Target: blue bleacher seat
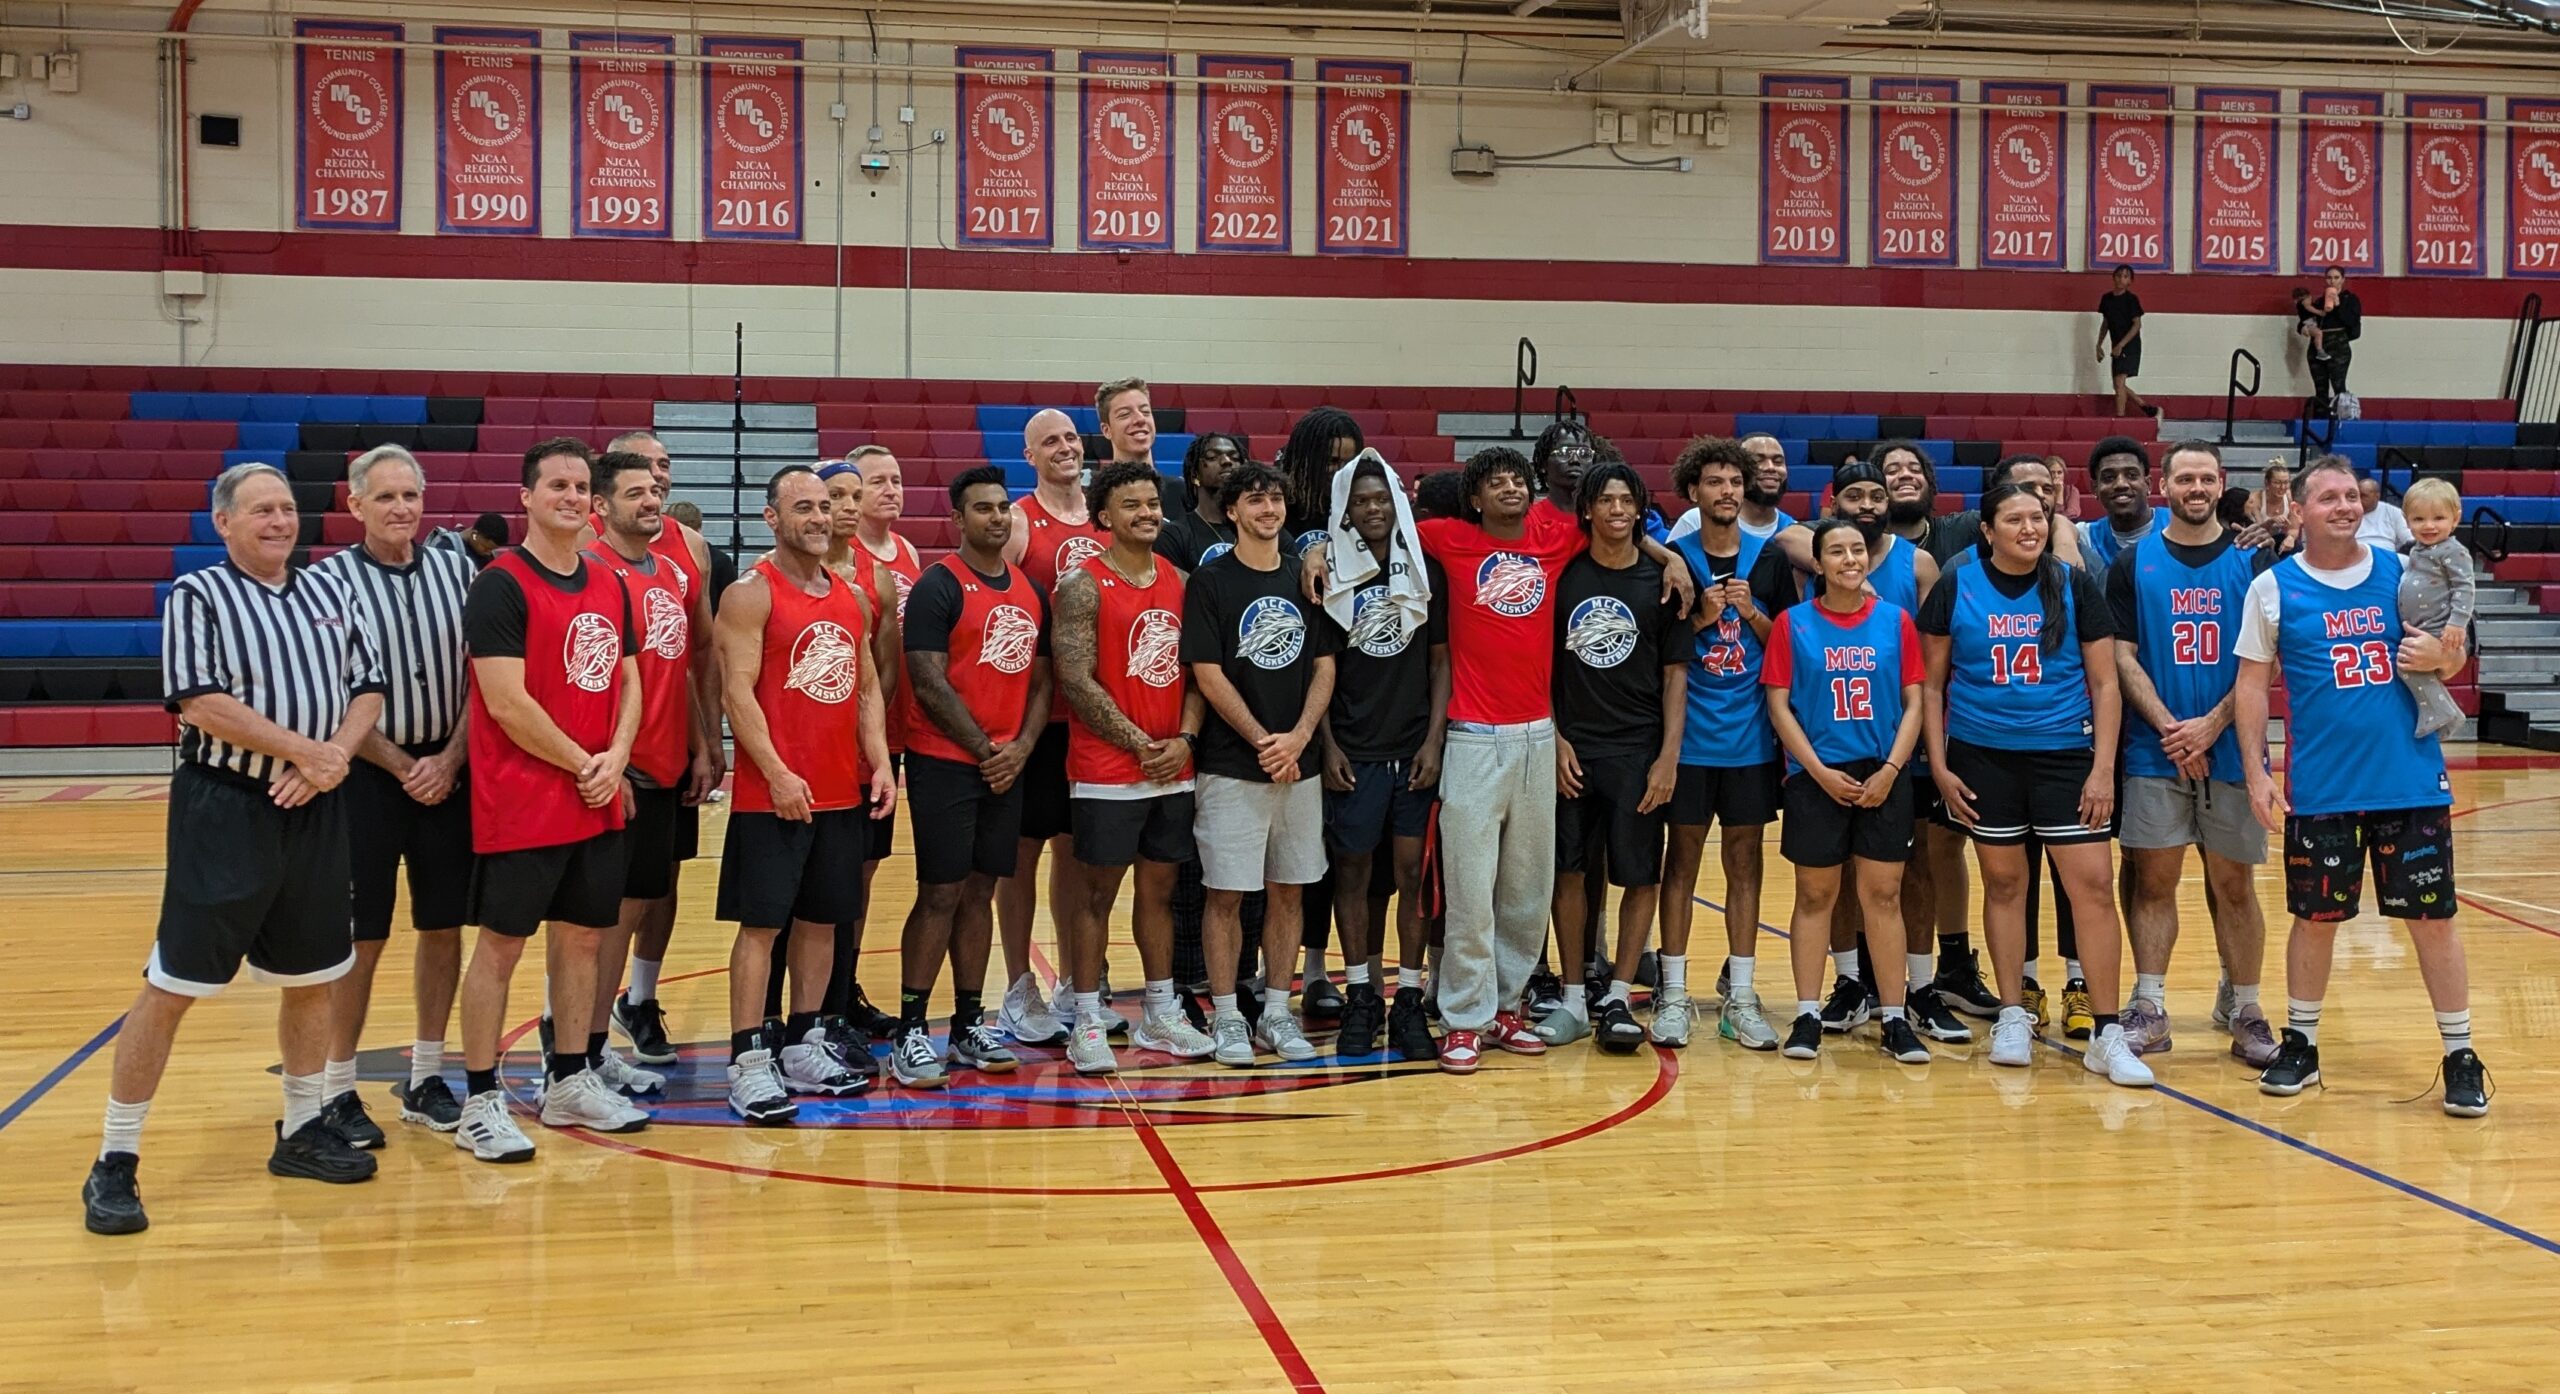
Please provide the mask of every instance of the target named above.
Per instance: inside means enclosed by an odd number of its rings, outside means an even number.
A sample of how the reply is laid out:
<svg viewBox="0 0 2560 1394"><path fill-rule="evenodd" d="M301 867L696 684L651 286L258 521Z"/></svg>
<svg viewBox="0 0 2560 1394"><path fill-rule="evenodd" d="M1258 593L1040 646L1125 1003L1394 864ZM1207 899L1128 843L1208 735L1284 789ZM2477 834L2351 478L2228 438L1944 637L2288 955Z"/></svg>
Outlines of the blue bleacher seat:
<svg viewBox="0 0 2560 1394"><path fill-rule="evenodd" d="M1808 463L1809 455L1809 442L1802 438L1781 438L1780 442L1791 471ZM1828 479L1827 467L1824 473L1825 483Z"/></svg>
<svg viewBox="0 0 2560 1394"><path fill-rule="evenodd" d="M1831 420L1833 433L1838 438L1862 440L1875 438L1878 431L1878 417L1872 414L1835 415Z"/></svg>
<svg viewBox="0 0 2560 1394"><path fill-rule="evenodd" d="M1791 433L1781 428L1788 418L1773 414L1759 413L1737 414L1735 421L1736 438L1742 438L1762 434L1783 437Z"/></svg>
<svg viewBox="0 0 2560 1394"><path fill-rule="evenodd" d="M1809 440L1839 438L1839 433L1834 430L1834 417L1818 414L1788 414L1779 418L1784 428L1778 433L1783 437L1796 437Z"/></svg>
<svg viewBox="0 0 2560 1394"><path fill-rule="evenodd" d="M1798 465L1791 463L1787 483L1788 490L1792 492L1818 492L1830 485L1833 471L1831 466L1814 464Z"/></svg>
<svg viewBox="0 0 2560 1394"><path fill-rule="evenodd" d="M1158 435L1152 444L1152 460L1160 466L1169 466L1172 472L1178 473L1184 457L1195 437L1192 433L1175 435Z"/></svg>
<svg viewBox="0 0 2560 1394"><path fill-rule="evenodd" d="M310 400L306 395L263 393L250 395L246 400L244 413L241 418L244 422L297 423L304 419Z"/></svg>
<svg viewBox="0 0 2560 1394"><path fill-rule="evenodd" d="M246 449L279 452L289 451L299 448L301 427L299 421L262 421L244 420L239 423L239 444Z"/></svg>
<svg viewBox="0 0 2560 1394"><path fill-rule="evenodd" d="M190 394L174 392L134 392L129 395L129 414L133 419L142 420L169 421L190 419Z"/></svg>
<svg viewBox="0 0 2560 1394"><path fill-rule="evenodd" d="M1920 439L1917 443L1927 458L1933 462L1942 462L1952 458L1954 442L1950 439Z"/></svg>
<svg viewBox="0 0 2560 1394"><path fill-rule="evenodd" d="M160 623L156 620L88 620L63 622L61 626L61 656L75 658L135 658L155 656L159 653Z"/></svg>
<svg viewBox="0 0 2560 1394"><path fill-rule="evenodd" d="M982 405L977 408L978 426L982 432L1008 434L1015 438L1015 449L1019 449L1019 437L1033 415L1048 408L1033 406ZM1096 410L1089 406L1063 407L1081 434L1099 434L1099 419Z"/></svg>
<svg viewBox="0 0 2560 1394"><path fill-rule="evenodd" d="M2373 420L2360 420L2337 423L2335 442L2341 446L2351 444L2372 445L2395 439L2422 440L2421 436L2395 423Z"/></svg>
<svg viewBox="0 0 2560 1394"><path fill-rule="evenodd" d="M197 512L190 517L190 541L195 544L221 546L221 539L209 512Z"/></svg>
<svg viewBox="0 0 2560 1394"><path fill-rule="evenodd" d="M315 395L308 399L306 409L298 419L304 421L334 423L359 423L367 420L372 398L364 395Z"/></svg>
<svg viewBox="0 0 2560 1394"><path fill-rule="evenodd" d="M2488 447L2513 447L2516 443L2516 425L2512 422L2472 422L2470 426L2470 434L2467 444Z"/></svg>
<svg viewBox="0 0 2560 1394"><path fill-rule="evenodd" d="M375 424L424 424L426 420L426 398L422 396L374 396L364 399L363 421Z"/></svg>
<svg viewBox="0 0 2560 1394"><path fill-rule="evenodd" d="M69 622L53 620L0 620L0 659L43 659L64 657L62 628Z"/></svg>
<svg viewBox="0 0 2560 1394"><path fill-rule="evenodd" d="M1985 471L1978 467L1952 466L1942 466L1936 471L1941 492L1954 492L1970 496L1979 492Z"/></svg>
<svg viewBox="0 0 2560 1394"><path fill-rule="evenodd" d="M154 584L154 614L164 614L169 594L174 584L174 581L161 581Z"/></svg>
<svg viewBox="0 0 2560 1394"><path fill-rule="evenodd" d="M249 394L233 393L198 392L186 394L187 419L202 421L236 421L247 419Z"/></svg>
<svg viewBox="0 0 2560 1394"><path fill-rule="evenodd" d="M2412 441L2427 445L2446 445L2461 446L2471 444L2472 422L2433 421L2425 423L2424 436L2413 435L2406 431L2394 438L2394 443L2406 443Z"/></svg>
<svg viewBox="0 0 2560 1394"><path fill-rule="evenodd" d="M173 575L178 576L220 565L228 554L224 545L210 545L187 545L172 548Z"/></svg>
<svg viewBox="0 0 2560 1394"><path fill-rule="evenodd" d="M241 448L223 451L224 469L228 469L244 463L254 462L271 464L280 469L286 464L284 458L287 448Z"/></svg>
<svg viewBox="0 0 2560 1394"><path fill-rule="evenodd" d="M2358 470L2371 471L2377 469L2380 447L2371 443L2351 443L2338 445L2337 452L2351 461Z"/></svg>

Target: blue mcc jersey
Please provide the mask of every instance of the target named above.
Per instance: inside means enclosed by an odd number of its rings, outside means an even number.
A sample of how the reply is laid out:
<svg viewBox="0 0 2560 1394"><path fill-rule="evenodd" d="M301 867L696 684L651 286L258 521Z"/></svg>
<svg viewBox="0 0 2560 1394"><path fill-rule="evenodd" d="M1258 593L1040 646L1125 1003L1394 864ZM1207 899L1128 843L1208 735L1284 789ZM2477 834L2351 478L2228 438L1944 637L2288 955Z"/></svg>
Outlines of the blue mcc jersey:
<svg viewBox="0 0 2560 1394"><path fill-rule="evenodd" d="M2397 555L2372 547L2371 571L2360 585L2344 590L2321 583L2290 556L2274 568L2279 594L2277 650L2288 694L2289 797L2295 816L2447 806L2452 802L2438 737L2412 737L2417 721L2417 701L2399 677L2396 654L2404 633L2397 606L2402 562Z"/></svg>
<svg viewBox="0 0 2560 1394"><path fill-rule="evenodd" d="M1903 641L1909 613L1891 602L1877 601L1856 625L1842 625L1832 616L1818 613L1818 601L1807 601L1791 609L1786 619L1787 673L1790 710L1823 763L1836 769L1858 760L1884 761L1889 758L1904 713L1903 686L1906 658ZM1789 773L1802 768L1789 756Z"/></svg>
<svg viewBox="0 0 2560 1394"><path fill-rule="evenodd" d="M1777 745L1760 687L1763 644L1736 609L1729 607L1694 634L1694 650L1687 676L1687 699L1680 763L1711 768L1739 768L1766 764L1777 758ZM1692 532L1674 544L1700 587L1715 581L1699 533ZM1748 579L1768 540L1742 532L1733 575Z"/></svg>
<svg viewBox="0 0 2560 1394"><path fill-rule="evenodd" d="M1958 567L1947 690L1947 733L1952 737L1983 748L2036 752L2087 749L2093 736L2093 714L2077 632L2077 595L2065 562L2059 641L2049 650L2044 647L2042 599L2034 587L2012 599L1993 585L1988 562Z"/></svg>
<svg viewBox="0 0 2560 1394"><path fill-rule="evenodd" d="M2235 687L2239 661L2234 645L2253 575L2251 553L2231 546L2201 569L2185 565L2156 536L2142 540L2128 553L2139 620L2137 658L2161 702L2173 718L2183 720L2201 716L2220 703ZM2159 731L2128 712L2124 737L2126 773L2138 777L2175 778L2179 772L2164 752ZM2209 777L2216 782L2237 783L2244 778L2236 731L2226 728L2211 749Z"/></svg>

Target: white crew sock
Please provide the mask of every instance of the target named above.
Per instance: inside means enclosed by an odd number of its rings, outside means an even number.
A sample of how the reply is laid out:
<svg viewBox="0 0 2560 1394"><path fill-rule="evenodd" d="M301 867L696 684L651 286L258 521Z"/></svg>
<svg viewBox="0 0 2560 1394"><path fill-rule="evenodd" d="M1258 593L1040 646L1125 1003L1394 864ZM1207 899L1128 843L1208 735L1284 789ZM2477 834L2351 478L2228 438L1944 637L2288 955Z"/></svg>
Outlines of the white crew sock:
<svg viewBox="0 0 2560 1394"><path fill-rule="evenodd" d="M1630 986L1627 982L1613 980L1604 993L1601 1002L1604 1007L1611 1004L1625 1005L1629 1000ZM1665 1000L1676 1000L1667 997Z"/></svg>
<svg viewBox="0 0 2560 1394"><path fill-rule="evenodd" d="M2066 958L2066 964L2067 980L2080 980L2085 977L2081 961L2076 958Z"/></svg>
<svg viewBox="0 0 2560 1394"><path fill-rule="evenodd" d="M2027 981L2041 985L2043 978L2040 958L2030 958L2023 963L2023 978Z"/></svg>
<svg viewBox="0 0 2560 1394"><path fill-rule="evenodd" d="M1855 981L1860 979L1856 952L1854 948L1831 952L1831 957L1838 977Z"/></svg>
<svg viewBox="0 0 2560 1394"><path fill-rule="evenodd" d="M1895 1006L1879 1005L1880 1019L1890 1021L1903 1019L1907 1008L1903 1006Z"/></svg>
<svg viewBox="0 0 2560 1394"><path fill-rule="evenodd" d="M1756 957L1729 954L1726 965L1728 988L1736 994L1754 991L1756 967ZM1664 966L1665 982L1668 983L1671 958L1665 956L1661 961ZM1686 961L1684 957L1678 960L1684 988Z"/></svg>
<svg viewBox="0 0 2560 1394"><path fill-rule="evenodd" d="M284 1099L283 1133L289 1137L317 1117L324 1100L321 1094L323 1076L318 1074L298 1076L288 1073L281 1076Z"/></svg>
<svg viewBox="0 0 2560 1394"><path fill-rule="evenodd" d="M1371 981L1371 970L1367 961L1348 965L1345 970L1345 986L1367 986Z"/></svg>
<svg viewBox="0 0 2560 1394"><path fill-rule="evenodd" d="M2165 1012L2165 974L2153 974L2137 973L2134 997L2136 1001L2148 1001Z"/></svg>
<svg viewBox="0 0 2560 1394"><path fill-rule="evenodd" d="M1092 992L1076 991L1073 995L1078 1024L1103 1022L1105 1010L1101 1004L1100 994L1098 990Z"/></svg>
<svg viewBox="0 0 2560 1394"><path fill-rule="evenodd" d="M445 1041L413 1041L410 1083L414 1087L440 1075L445 1049Z"/></svg>
<svg viewBox="0 0 2560 1394"><path fill-rule="evenodd" d="M1220 994L1212 993L1212 1012L1218 1016L1226 1016L1241 1015L1237 997L1234 993Z"/></svg>
<svg viewBox="0 0 2560 1394"><path fill-rule="evenodd" d="M1561 1010L1586 1023L1589 1019L1587 999L1587 986L1578 982L1564 987L1562 994Z"/></svg>
<svg viewBox="0 0 2560 1394"><path fill-rule="evenodd" d="M2261 988L2259 984L2242 985L2234 983L2231 988L2235 1010L2241 1006L2256 1006L2260 1004Z"/></svg>
<svg viewBox="0 0 2560 1394"><path fill-rule="evenodd" d="M1915 990L1927 987L1935 980L1935 953L1905 953L1908 986Z"/></svg>
<svg viewBox="0 0 2560 1394"><path fill-rule="evenodd" d="M1316 983L1325 976L1325 963L1326 953L1323 945L1309 945L1304 948L1301 969L1301 990Z"/></svg>
<svg viewBox="0 0 2560 1394"><path fill-rule="evenodd" d="M110 1153L121 1152L138 1156L140 1135L151 1104L149 1099L136 1103L123 1103L110 1096L105 1112L101 1146L99 1156L103 1158Z"/></svg>
<svg viewBox="0 0 2560 1394"><path fill-rule="evenodd" d="M1261 995L1265 1015L1277 1014L1288 1015L1288 991L1284 988L1265 987Z"/></svg>
<svg viewBox="0 0 2560 1394"><path fill-rule="evenodd" d="M1159 1016L1175 1011L1177 1007L1174 981L1169 979L1147 980L1144 986L1145 1013L1150 1016Z"/></svg>
<svg viewBox="0 0 2560 1394"><path fill-rule="evenodd" d="M1687 955L1660 954L1657 958L1661 996L1666 999L1686 998L1686 981ZM1736 960L1742 965L1736 972L1736 982L1746 981L1751 960Z"/></svg>
<svg viewBox="0 0 2560 1394"><path fill-rule="evenodd" d="M1807 1015L1819 1016L1821 1004L1817 1001L1808 999L1799 999L1795 1016L1800 1017Z"/></svg>
<svg viewBox="0 0 2560 1394"><path fill-rule="evenodd" d="M1399 965L1396 971L1396 984L1399 992L1409 989L1420 990L1422 983L1421 969Z"/></svg>
<svg viewBox="0 0 2560 1394"><path fill-rule="evenodd" d="M2470 1048L2472 1044L2471 1012L2467 1009L2456 1012L2435 1012L2435 1020L2447 1054Z"/></svg>
<svg viewBox="0 0 2560 1394"><path fill-rule="evenodd" d="M322 1079L323 1101L333 1100L343 1094L354 1092L357 1084L357 1063L351 1058L343 1061L335 1060L325 1061Z"/></svg>
<svg viewBox="0 0 2560 1394"><path fill-rule="evenodd" d="M634 1004L655 1001L657 986L663 962L642 959L635 956L630 960L628 974L627 1000Z"/></svg>
<svg viewBox="0 0 2560 1394"><path fill-rule="evenodd" d="M2310 1043L2316 1045L2323 1005L2321 1000L2305 1000L2288 997L2287 1027L2302 1033Z"/></svg>

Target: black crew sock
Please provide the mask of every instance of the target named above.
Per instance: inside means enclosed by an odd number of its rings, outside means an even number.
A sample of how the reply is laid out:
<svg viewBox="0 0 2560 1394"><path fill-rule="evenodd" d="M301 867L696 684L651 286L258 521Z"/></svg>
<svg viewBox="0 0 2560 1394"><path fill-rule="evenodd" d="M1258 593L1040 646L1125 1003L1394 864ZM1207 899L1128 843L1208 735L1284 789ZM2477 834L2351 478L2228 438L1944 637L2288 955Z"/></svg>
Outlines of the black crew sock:
<svg viewBox="0 0 2560 1394"><path fill-rule="evenodd" d="M899 1023L901 1032L925 1029L928 1018L931 988L922 989L902 988L900 1000L900 1014Z"/></svg>
<svg viewBox="0 0 2560 1394"><path fill-rule="evenodd" d="M468 1094L474 1096L498 1091L498 1070L492 1068L487 1070L466 1069L466 1087Z"/></svg>
<svg viewBox="0 0 2560 1394"><path fill-rule="evenodd" d="M980 1025L983 1019L983 993L976 991L955 991L952 1023L954 1031L961 1031Z"/></svg>
<svg viewBox="0 0 2560 1394"><path fill-rule="evenodd" d="M587 1068L587 1060L583 1052L568 1052L552 1051L547 1058L548 1078L556 1083L572 1077Z"/></svg>
<svg viewBox="0 0 2560 1394"><path fill-rule="evenodd" d="M1870 991L1875 991L1879 982L1865 932L1861 929L1854 934L1855 958L1859 968L1859 980Z"/></svg>
<svg viewBox="0 0 2560 1394"><path fill-rule="evenodd" d="M589 1067L600 1067L609 1038L608 1030L600 1029L592 1032L589 1038L586 1051L586 1059Z"/></svg>
<svg viewBox="0 0 2560 1394"><path fill-rule="evenodd" d="M2093 1014L2094 1024L2092 1030L2092 1037L2102 1036L2107 1028L2118 1023L2118 1016L2114 1014Z"/></svg>
<svg viewBox="0 0 2560 1394"><path fill-rule="evenodd" d="M789 1017L785 1026L785 1043L797 1043L805 1040L809 1032L817 1028L820 1014L815 1012L793 1012Z"/></svg>
<svg viewBox="0 0 2560 1394"><path fill-rule="evenodd" d="M732 1054L733 1062L745 1053L764 1048L759 1029L751 1028L747 1030L732 1032Z"/></svg>
<svg viewBox="0 0 2560 1394"><path fill-rule="evenodd" d="M1941 934L1937 940L1942 961L1961 961L1970 950L1970 933L1960 932L1953 934Z"/></svg>

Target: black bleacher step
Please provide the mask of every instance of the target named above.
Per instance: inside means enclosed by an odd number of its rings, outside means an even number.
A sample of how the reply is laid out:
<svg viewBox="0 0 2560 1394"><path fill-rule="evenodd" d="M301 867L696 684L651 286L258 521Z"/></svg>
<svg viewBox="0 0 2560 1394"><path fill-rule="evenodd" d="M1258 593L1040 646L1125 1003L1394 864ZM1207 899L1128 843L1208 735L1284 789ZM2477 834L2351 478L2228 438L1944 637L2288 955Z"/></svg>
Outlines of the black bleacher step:
<svg viewBox="0 0 2560 1394"><path fill-rule="evenodd" d="M2002 451L2002 443L1990 441L1958 441L1953 444L1953 464L1962 467L1988 469L1996 465Z"/></svg>
<svg viewBox="0 0 2560 1394"><path fill-rule="evenodd" d="M1180 435L1186 433L1187 409L1175 407L1159 407L1154 410L1154 421L1158 433L1164 435Z"/></svg>
<svg viewBox="0 0 2560 1394"><path fill-rule="evenodd" d="M2465 464L2465 454L2467 447L2455 445L2427 445L2420 448L2417 455L2417 465L2421 471L2443 477L2457 477Z"/></svg>
<svg viewBox="0 0 2560 1394"><path fill-rule="evenodd" d="M2560 450L2548 445L2528 445L2520 444L2509 453L2509 469L2551 472L2560 466Z"/></svg>
<svg viewBox="0 0 2560 1394"><path fill-rule="evenodd" d="M1927 419L1922 416L1878 416L1877 428L1880 439L1919 439L1927 436Z"/></svg>
<svg viewBox="0 0 2560 1394"><path fill-rule="evenodd" d="M478 435L479 427L477 423L432 423L418 428L418 444L414 448L431 452L472 452L478 450ZM476 408L478 404L475 399L472 404Z"/></svg>
<svg viewBox="0 0 2560 1394"><path fill-rule="evenodd" d="M333 484L346 475L347 459L344 450L308 448L287 452L285 469L288 479L298 484ZM302 506L301 495L297 492L297 506ZM332 501L324 499L323 508Z"/></svg>
<svg viewBox="0 0 2560 1394"><path fill-rule="evenodd" d="M424 448L422 442L424 427L412 424L366 423L357 428L355 448L368 449L378 445L394 445L413 451Z"/></svg>
<svg viewBox="0 0 2560 1394"><path fill-rule="evenodd" d="M2464 450L2464 468L2471 471L2490 470L2508 470L2514 468L2513 457L2515 452L2512 447L2473 445Z"/></svg>
<svg viewBox="0 0 2560 1394"><path fill-rule="evenodd" d="M2530 739L2530 720L2522 714L2488 711L2485 706L2477 720L2476 737L2480 742L2524 747Z"/></svg>
<svg viewBox="0 0 2560 1394"><path fill-rule="evenodd" d="M113 701L161 701L163 693L160 670L156 662L128 658L108 659L0 659L0 703L20 704L45 702L91 704Z"/></svg>
<svg viewBox="0 0 2560 1394"><path fill-rule="evenodd" d="M483 400L476 397L431 397L426 398L426 421L431 426L466 426L475 428L483 422Z"/></svg>
<svg viewBox="0 0 2560 1394"><path fill-rule="evenodd" d="M2520 423L2517 427L2517 444L2521 446L2544 447L2560 447L2560 424L2550 423Z"/></svg>
<svg viewBox="0 0 2560 1394"><path fill-rule="evenodd" d="M337 452L341 454L356 449L361 424L308 422L301 425L300 436L301 450L311 452Z"/></svg>
<svg viewBox="0 0 2560 1394"><path fill-rule="evenodd" d="M2544 751L2560 751L2560 728L2545 726L2528 726L2524 742L2529 748Z"/></svg>
<svg viewBox="0 0 2560 1394"><path fill-rule="evenodd" d="M1862 460L1871 457L1877 442L1873 440L1826 439L1809 441L1807 447L1807 464L1826 468L1835 468L1853 457Z"/></svg>

